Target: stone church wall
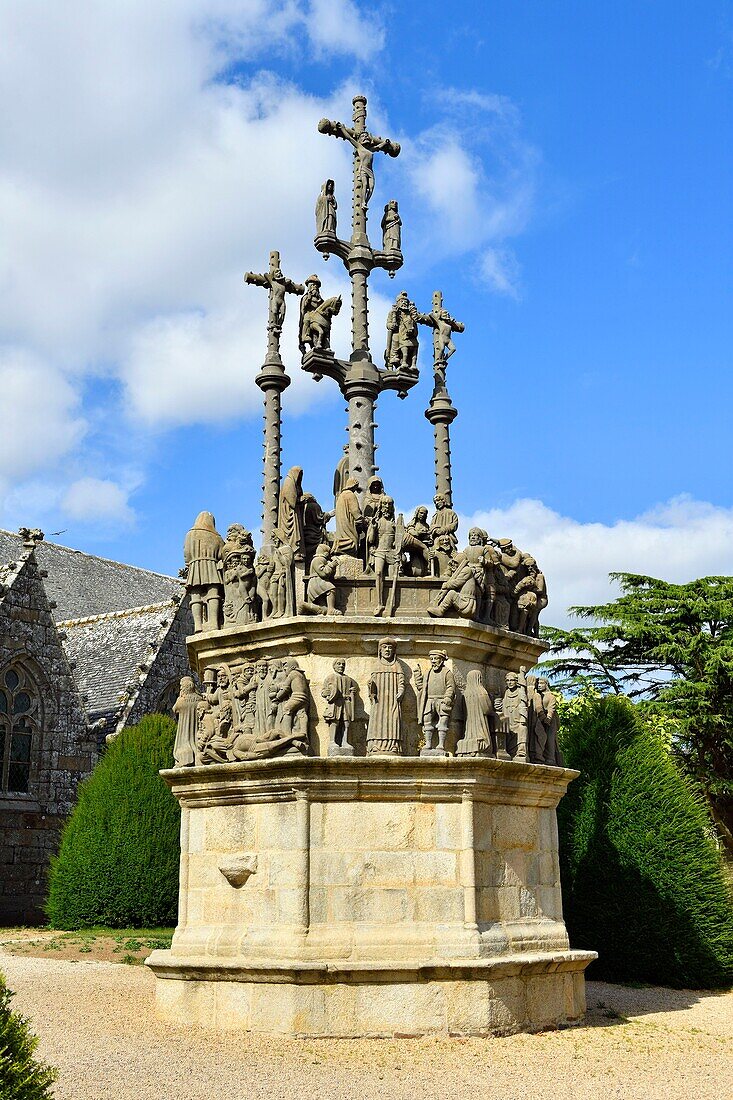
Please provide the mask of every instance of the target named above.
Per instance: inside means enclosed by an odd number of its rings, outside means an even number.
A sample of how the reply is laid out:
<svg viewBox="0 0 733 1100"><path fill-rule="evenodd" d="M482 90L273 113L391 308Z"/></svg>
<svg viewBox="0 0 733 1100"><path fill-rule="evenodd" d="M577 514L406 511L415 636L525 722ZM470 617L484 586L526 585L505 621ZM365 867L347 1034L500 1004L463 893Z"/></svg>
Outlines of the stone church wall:
<svg viewBox="0 0 733 1100"><path fill-rule="evenodd" d="M38 722L32 741L30 774L27 792L14 792L0 787L0 922L26 922L42 921L49 859L57 847L60 829L73 804L78 782L89 774L96 759L96 742L88 728L87 721L61 641L34 552L28 550L4 576L5 593L0 600L0 688L10 668L21 671L26 687L37 692L33 705Z"/></svg>

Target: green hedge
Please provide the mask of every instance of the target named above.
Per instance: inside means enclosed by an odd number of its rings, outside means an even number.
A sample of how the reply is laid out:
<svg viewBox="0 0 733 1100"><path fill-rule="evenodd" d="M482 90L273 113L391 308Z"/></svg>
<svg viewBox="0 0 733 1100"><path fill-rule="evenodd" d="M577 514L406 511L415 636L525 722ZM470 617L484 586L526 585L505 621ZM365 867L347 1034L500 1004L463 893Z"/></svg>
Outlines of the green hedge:
<svg viewBox="0 0 733 1100"><path fill-rule="evenodd" d="M661 738L640 720L632 704L620 696L588 701L573 714L566 711L561 731L561 744L567 765L582 772L558 807L564 910L572 946L597 950L600 958L588 971L591 978L694 988L715 988L733 983L733 901L703 802L671 758Z"/></svg>
<svg viewBox="0 0 733 1100"><path fill-rule="evenodd" d="M178 888L180 809L157 771L171 765L176 723L163 715L152 715L121 733L111 744L89 778L80 786L77 804L63 831L58 856L52 861L47 913L51 926L65 930L97 926L124 927L151 927L175 924Z"/></svg>
<svg viewBox="0 0 733 1100"><path fill-rule="evenodd" d="M30 1031L29 1022L25 1017L11 1010L10 1001L13 995L7 988L4 977L0 973L0 1099L5 1100L52 1100L51 1086L57 1076L56 1071L46 1065L35 1060L33 1056L38 1045L38 1038Z"/></svg>

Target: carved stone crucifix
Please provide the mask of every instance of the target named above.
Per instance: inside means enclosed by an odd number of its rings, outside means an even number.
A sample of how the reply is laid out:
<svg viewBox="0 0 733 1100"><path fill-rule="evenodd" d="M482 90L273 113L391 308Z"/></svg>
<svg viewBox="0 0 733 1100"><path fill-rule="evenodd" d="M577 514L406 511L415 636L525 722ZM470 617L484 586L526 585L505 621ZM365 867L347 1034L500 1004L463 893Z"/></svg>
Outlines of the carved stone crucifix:
<svg viewBox="0 0 733 1100"><path fill-rule="evenodd" d="M464 332L465 325L454 319L443 306L442 291L434 291L431 314L417 314L417 322L433 329L433 364L435 384L429 405L424 414L434 427L434 458L436 494L443 495L452 507L452 482L450 436L450 425L458 414L451 401L446 384L446 371L447 361L456 349L452 339L453 332Z"/></svg>
<svg viewBox="0 0 733 1100"><path fill-rule="evenodd" d="M374 249L367 237L367 208L374 190L374 153L381 152L395 158L400 152L399 143L371 134L366 128L366 97L358 95L353 98L353 126L322 118L318 124L319 132L345 140L353 147L352 235L349 242L336 237L324 215L319 221L315 247L325 255L335 254L342 260L351 280L352 296L352 350L348 361L336 359L332 352L314 349L304 354L302 367L319 380L326 375L336 381L348 404L349 424L348 474L356 479L362 494L375 469L374 418L376 401L383 390L394 389L402 398L417 381L417 373L398 370L380 370L372 360L369 344L368 315L368 278L374 267L381 267L393 275L403 262L396 236L390 239L388 249ZM333 191L329 184L324 190L324 204Z"/></svg>
<svg viewBox="0 0 733 1100"><path fill-rule="evenodd" d="M280 251L273 250L270 254L269 271L263 275L247 271L244 277L246 283L263 287L268 289L268 321L267 326L268 336L267 363L282 363L280 352L280 339L284 322L286 305L285 298L286 293L302 295L304 291L304 286L293 281L283 275L280 265Z"/></svg>
<svg viewBox="0 0 733 1100"><path fill-rule="evenodd" d="M281 476L281 394L291 381L284 369L280 353L280 340L285 314L287 292L302 296L305 287L285 277L280 266L280 253L274 249L270 254L269 271L263 275L247 271L244 277L246 283L268 288L268 342L265 362L255 381L263 392L265 400L263 442L263 511L262 518L263 544L267 544L273 529L277 526L279 491Z"/></svg>
<svg viewBox="0 0 733 1100"><path fill-rule="evenodd" d="M433 329L433 366L436 391L446 389L446 371L447 361L456 350L452 337L452 333L461 333L465 331L465 326L450 315L443 305L443 299L442 292L438 290L433 293L432 310L429 314L418 313L418 322Z"/></svg>

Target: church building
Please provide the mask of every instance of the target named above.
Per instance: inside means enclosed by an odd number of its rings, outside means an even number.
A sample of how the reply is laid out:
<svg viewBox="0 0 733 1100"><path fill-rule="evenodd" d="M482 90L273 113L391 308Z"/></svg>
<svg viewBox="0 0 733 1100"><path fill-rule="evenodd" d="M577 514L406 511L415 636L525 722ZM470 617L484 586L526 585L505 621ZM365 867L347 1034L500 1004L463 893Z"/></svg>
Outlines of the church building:
<svg viewBox="0 0 733 1100"><path fill-rule="evenodd" d="M78 783L90 773L108 738L153 712L170 713L181 676L188 672L185 638L193 629L182 580L87 554L45 541L41 531L22 528L17 535L0 529L0 922L25 923L42 920L49 858L57 848L61 826L71 810Z"/></svg>

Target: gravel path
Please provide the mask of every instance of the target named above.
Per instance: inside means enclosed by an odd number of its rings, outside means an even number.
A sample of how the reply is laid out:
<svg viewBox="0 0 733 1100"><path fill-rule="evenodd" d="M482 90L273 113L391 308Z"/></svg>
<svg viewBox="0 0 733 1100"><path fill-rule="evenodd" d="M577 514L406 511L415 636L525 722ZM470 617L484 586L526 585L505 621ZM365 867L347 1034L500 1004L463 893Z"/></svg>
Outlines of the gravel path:
<svg viewBox="0 0 733 1100"><path fill-rule="evenodd" d="M475 1100L584 1100L654 1100L717 1100L733 1093L733 993L711 994L655 989L637 990L591 982L588 987L589 1015L584 1025L558 1032L501 1039L325 1040L264 1039L166 1027L155 1020L152 1009L154 978L146 968L107 963L12 956L0 951L0 966L17 995L13 1004L31 1018L41 1039L40 1055L60 1069L56 1100L277 1100L294 1097L300 1100L354 1100L441 1100L460 1097Z"/></svg>

